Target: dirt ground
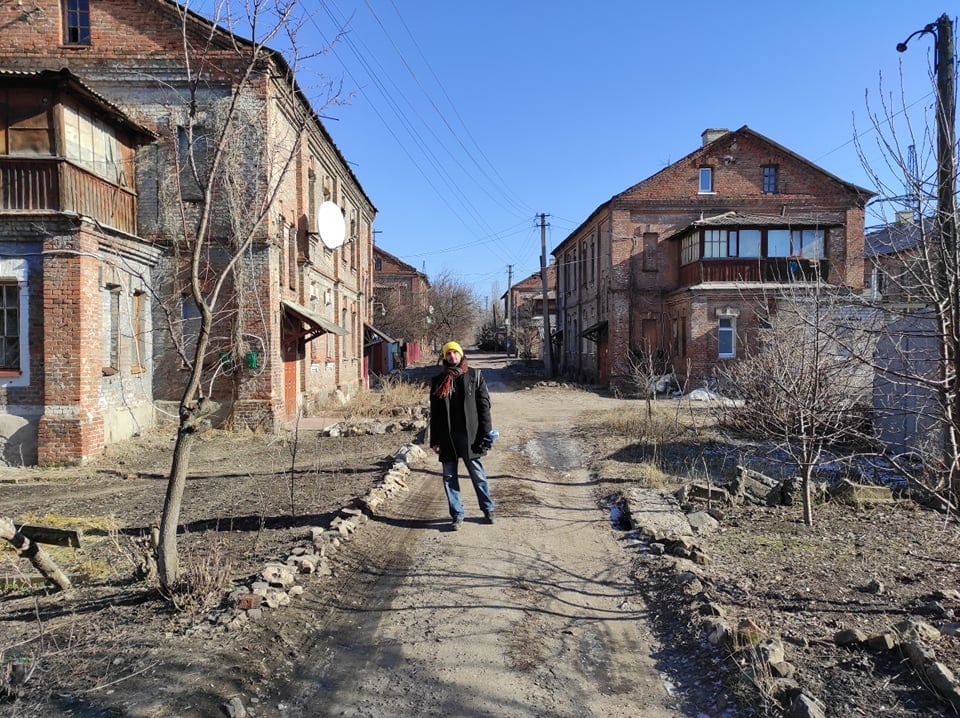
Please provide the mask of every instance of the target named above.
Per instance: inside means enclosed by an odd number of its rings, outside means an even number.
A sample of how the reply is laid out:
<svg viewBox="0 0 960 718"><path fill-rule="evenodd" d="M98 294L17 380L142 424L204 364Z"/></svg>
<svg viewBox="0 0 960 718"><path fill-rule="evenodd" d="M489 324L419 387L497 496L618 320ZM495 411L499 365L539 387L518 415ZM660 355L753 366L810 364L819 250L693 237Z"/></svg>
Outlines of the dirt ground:
<svg viewBox="0 0 960 718"><path fill-rule="evenodd" d="M173 437L159 431L116 447L94 465L64 470L6 470L0 477L0 514L22 523L84 527L81 549L52 548L52 556L76 578L74 589L61 595L31 581L31 567L9 550L0 551L0 575L7 578L0 603L0 665L19 687L17 699L0 699L0 716L436 716L780 716L783 710L754 687L740 657L706 643L692 602L642 540L615 522L610 501L631 484L648 447L590 427L596 412L634 410L637 403L571 387L541 385L501 358L475 357L491 386L495 422L502 437L485 461L497 505L497 524L484 525L466 481L467 520L461 532L450 532L438 469L433 459L414 466L404 493L392 499L331 556L332 577L302 577L303 594L232 631L206 618L217 615L213 604L175 612L150 583L133 578L138 539L159 518ZM879 653L836 647L831 637L842 627L876 631L909 616L937 626L956 620L960 607L942 592L958 588L957 523L903 501L865 510L832 503L818 507L815 527L803 527L798 507L725 507L719 531L702 540L712 560L703 569L703 591L734 620L749 618L766 632L783 637L800 686L823 702L829 716L941 716L950 711L896 651ZM309 544L310 527L327 526L340 509L381 481L401 445L423 439L411 430L359 437L327 437L302 428L297 439L209 432L195 447L182 518L181 558L200 574L249 583L263 564ZM960 673L959 639L945 635L931 645L946 666ZM685 481L683 458L663 488Z"/></svg>

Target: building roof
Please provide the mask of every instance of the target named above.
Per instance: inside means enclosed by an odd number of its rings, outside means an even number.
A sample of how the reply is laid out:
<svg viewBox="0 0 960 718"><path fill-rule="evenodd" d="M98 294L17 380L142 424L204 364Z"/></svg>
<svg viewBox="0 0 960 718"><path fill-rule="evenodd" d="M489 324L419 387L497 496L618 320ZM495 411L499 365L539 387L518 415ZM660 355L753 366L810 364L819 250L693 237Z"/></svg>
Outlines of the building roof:
<svg viewBox="0 0 960 718"><path fill-rule="evenodd" d="M711 142L701 145L680 159L641 181L618 193L598 206L595 210L558 245L551 251L552 255L569 240L575 236L599 214L606 210L613 203L639 189L646 183L681 164L702 153L717 142L730 140L732 135L749 135L790 156L836 182L849 192L860 197L864 203L877 193L852 183L845 181L800 155L744 125L740 128L732 132L715 132L716 136Z"/></svg>
<svg viewBox="0 0 960 718"><path fill-rule="evenodd" d="M414 274L422 278L429 287L429 281L426 274L421 272L411 265L403 261L391 253L387 252L374 243L373 248L373 256L380 255L391 260L407 270L410 274Z"/></svg>
<svg viewBox="0 0 960 718"><path fill-rule="evenodd" d="M683 235L696 228L716 227L817 227L840 226L838 221L826 221L822 218L814 215L809 216L799 215L771 215L744 213L732 211L711 217L699 219L665 236L664 239L670 239Z"/></svg>
<svg viewBox="0 0 960 718"><path fill-rule="evenodd" d="M865 250L867 258L873 258L893 254L914 248L926 237L932 233L934 225L934 217L924 217L922 225L912 217L908 219L899 219L894 223L870 230L865 235Z"/></svg>

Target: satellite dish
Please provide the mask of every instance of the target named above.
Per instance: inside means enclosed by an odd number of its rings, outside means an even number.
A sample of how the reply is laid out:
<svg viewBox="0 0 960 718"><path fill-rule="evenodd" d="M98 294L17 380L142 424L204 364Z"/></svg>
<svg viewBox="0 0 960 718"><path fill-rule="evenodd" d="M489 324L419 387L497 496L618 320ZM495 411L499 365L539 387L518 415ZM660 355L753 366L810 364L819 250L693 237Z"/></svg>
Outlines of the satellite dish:
<svg viewBox="0 0 960 718"><path fill-rule="evenodd" d="M316 217L316 226L322 242L328 249L336 249L344 244L346 233L345 221L341 208L332 201L323 201L317 210Z"/></svg>

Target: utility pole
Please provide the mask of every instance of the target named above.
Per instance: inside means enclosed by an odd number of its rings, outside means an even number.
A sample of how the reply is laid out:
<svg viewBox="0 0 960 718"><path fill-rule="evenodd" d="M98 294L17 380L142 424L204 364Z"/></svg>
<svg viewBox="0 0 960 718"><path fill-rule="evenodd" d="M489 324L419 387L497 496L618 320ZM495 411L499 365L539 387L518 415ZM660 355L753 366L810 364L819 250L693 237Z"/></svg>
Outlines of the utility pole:
<svg viewBox="0 0 960 718"><path fill-rule="evenodd" d="M932 280L939 309L939 328L943 366L942 372L946 380L938 391L940 400L953 420L945 424L942 445L942 462L946 468L947 482L954 497L960 494L960 475L956 459L955 448L960 430L960 396L957 392L957 379L960 375L960 340L957 335L960 324L960 303L954 294L955 274L957 270L958 245L956 208L956 134L955 130L956 110L955 88L956 82L953 23L946 13L936 21L913 33L895 48L903 53L912 37L927 34L934 35L936 62L934 69L937 81L936 114L937 144L937 209L935 230L938 243Z"/></svg>
<svg viewBox="0 0 960 718"><path fill-rule="evenodd" d="M506 343L507 355L510 355L512 331L511 306L512 304L512 265L508 265L508 283L506 307Z"/></svg>
<svg viewBox="0 0 960 718"><path fill-rule="evenodd" d="M548 225L545 220L546 214L542 213L538 216L541 235L541 273L543 328L544 332L542 355L544 359L546 376L549 380L553 375L553 368L552 345L549 316L547 265L546 252L546 229Z"/></svg>

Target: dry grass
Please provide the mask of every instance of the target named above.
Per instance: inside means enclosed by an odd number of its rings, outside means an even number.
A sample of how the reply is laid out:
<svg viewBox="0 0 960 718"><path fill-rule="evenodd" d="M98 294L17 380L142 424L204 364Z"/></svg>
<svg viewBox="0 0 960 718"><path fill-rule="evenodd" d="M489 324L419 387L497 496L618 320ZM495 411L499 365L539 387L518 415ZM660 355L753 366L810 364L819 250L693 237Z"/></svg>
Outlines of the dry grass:
<svg viewBox="0 0 960 718"><path fill-rule="evenodd" d="M428 388L421 382L409 382L397 377L385 377L379 389L359 392L343 405L335 400L329 400L320 407L323 412L341 416L346 419L380 418L406 413L413 407L427 404Z"/></svg>

